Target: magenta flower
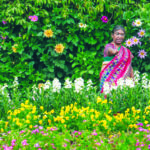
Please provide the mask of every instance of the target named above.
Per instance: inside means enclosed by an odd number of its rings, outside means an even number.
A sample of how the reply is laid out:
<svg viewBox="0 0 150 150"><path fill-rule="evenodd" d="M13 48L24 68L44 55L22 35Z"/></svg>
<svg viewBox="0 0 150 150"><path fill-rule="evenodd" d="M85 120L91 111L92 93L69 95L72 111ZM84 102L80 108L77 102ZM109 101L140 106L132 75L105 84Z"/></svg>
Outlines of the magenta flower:
<svg viewBox="0 0 150 150"><path fill-rule="evenodd" d="M141 150L141 148L136 148L136 150Z"/></svg>
<svg viewBox="0 0 150 150"><path fill-rule="evenodd" d="M7 24L7 23L4 19L2 22L4 25Z"/></svg>
<svg viewBox="0 0 150 150"><path fill-rule="evenodd" d="M147 52L144 51L146 50L141 50L138 52L138 56L142 59L143 59L147 56Z"/></svg>
<svg viewBox="0 0 150 150"><path fill-rule="evenodd" d="M22 141L22 145L24 146L28 145L28 144L26 139Z"/></svg>
<svg viewBox="0 0 150 150"><path fill-rule="evenodd" d="M107 16L102 16L101 20L103 21L101 22L107 23L108 21L108 20Z"/></svg>
<svg viewBox="0 0 150 150"><path fill-rule="evenodd" d="M63 147L67 147L67 146L66 142L63 146Z"/></svg>
<svg viewBox="0 0 150 150"><path fill-rule="evenodd" d="M150 149L150 145L148 145L148 149Z"/></svg>
<svg viewBox="0 0 150 150"><path fill-rule="evenodd" d="M97 134L95 131L91 134L94 135L96 136Z"/></svg>
<svg viewBox="0 0 150 150"><path fill-rule="evenodd" d="M21 134L25 132L24 130L21 130L20 133Z"/></svg>
<svg viewBox="0 0 150 150"><path fill-rule="evenodd" d="M35 22L38 21L38 16L34 16L36 15L32 16L31 21Z"/></svg>
<svg viewBox="0 0 150 150"><path fill-rule="evenodd" d="M139 123L135 125L143 126L143 123Z"/></svg>
<svg viewBox="0 0 150 150"><path fill-rule="evenodd" d="M102 145L98 142L94 144L96 144L96 145L100 146Z"/></svg>

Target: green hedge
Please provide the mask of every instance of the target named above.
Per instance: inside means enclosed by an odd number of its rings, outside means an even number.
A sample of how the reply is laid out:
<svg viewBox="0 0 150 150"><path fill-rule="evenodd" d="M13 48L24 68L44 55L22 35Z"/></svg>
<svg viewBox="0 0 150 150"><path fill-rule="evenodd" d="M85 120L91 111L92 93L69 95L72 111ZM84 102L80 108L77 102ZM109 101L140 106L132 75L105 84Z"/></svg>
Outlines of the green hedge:
<svg viewBox="0 0 150 150"><path fill-rule="evenodd" d="M19 77L20 84L27 86L36 82L44 82L48 79L50 80L56 77L63 81L65 77L69 77L76 78L81 76L86 80L91 78L94 83L99 83L99 74L103 58L103 50L105 45L109 42L111 42L111 30L115 25L120 24L126 26L127 38L135 35L139 29L131 26L133 20L140 18L143 23L143 28L146 29L146 34L142 42L142 47L131 48L131 49L135 56L133 64L136 69L143 71L150 71L150 67L144 68L144 66L148 64L149 55L139 63L138 61L137 52L139 49L145 49L148 53L149 49L148 44L149 19L145 17L149 14L149 3L143 3L147 1L143 0L138 4L131 0L120 3L115 2L115 0L109 1L95 0L81 1L65 0L61 1L57 0L33 0L35 1L28 0L24 1L22 0L13 2L6 0L2 0L0 3L0 8L1 12L0 16L0 20L8 22L6 24L0 23L0 36L8 38L4 39L0 39L1 46L0 51L0 82L12 82L15 76ZM55 46L61 43L65 47L63 53L57 53L55 50ZM44 36L44 31L49 29L53 30L53 36L49 38ZM32 15L38 16L38 20L34 22L29 19L29 16L34 16ZM108 16L108 23L103 23L101 19L102 16ZM79 23L87 24L87 28L80 28ZM143 67L141 69L141 62Z"/></svg>

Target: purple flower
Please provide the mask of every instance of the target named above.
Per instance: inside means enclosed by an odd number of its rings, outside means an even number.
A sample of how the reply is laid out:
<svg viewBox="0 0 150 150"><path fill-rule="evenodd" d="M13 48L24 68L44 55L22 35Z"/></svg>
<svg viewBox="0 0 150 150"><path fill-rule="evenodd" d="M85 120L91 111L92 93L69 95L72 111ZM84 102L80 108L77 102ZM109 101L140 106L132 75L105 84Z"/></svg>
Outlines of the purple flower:
<svg viewBox="0 0 150 150"><path fill-rule="evenodd" d="M132 26L136 26L135 22L133 20L132 25Z"/></svg>
<svg viewBox="0 0 150 150"><path fill-rule="evenodd" d="M32 16L31 21L35 22L38 21L38 16L34 16L36 15Z"/></svg>
<svg viewBox="0 0 150 150"><path fill-rule="evenodd" d="M96 137L97 133L95 131L91 133L93 134L91 135L95 135Z"/></svg>
<svg viewBox="0 0 150 150"><path fill-rule="evenodd" d="M139 39L135 37L134 37L130 40L132 40L133 45L135 45L139 44Z"/></svg>
<svg viewBox="0 0 150 150"><path fill-rule="evenodd" d="M136 150L141 150L141 148L136 148Z"/></svg>
<svg viewBox="0 0 150 150"><path fill-rule="evenodd" d="M102 16L101 20L103 21L101 22L107 23L108 21L108 20L107 16Z"/></svg>
<svg viewBox="0 0 150 150"><path fill-rule="evenodd" d="M137 128L140 130L138 131L143 131L143 128L141 127Z"/></svg>
<svg viewBox="0 0 150 150"><path fill-rule="evenodd" d="M146 50L141 50L138 52L138 56L142 59L146 57L147 56L147 52L144 51Z"/></svg>
<svg viewBox="0 0 150 150"><path fill-rule="evenodd" d="M28 144L26 139L22 141L22 145L24 146L28 145Z"/></svg>
<svg viewBox="0 0 150 150"><path fill-rule="evenodd" d="M35 147L39 147L39 143L37 143L33 146Z"/></svg>
<svg viewBox="0 0 150 150"><path fill-rule="evenodd" d="M148 145L148 149L150 149L150 145Z"/></svg>
<svg viewBox="0 0 150 150"><path fill-rule="evenodd" d="M129 39L125 41L126 43L127 48L128 47L130 47L134 44L133 43L132 39Z"/></svg>
<svg viewBox="0 0 150 150"><path fill-rule="evenodd" d="M3 40L8 38L6 36L2 36L1 34L1 39Z"/></svg>
<svg viewBox="0 0 150 150"><path fill-rule="evenodd" d="M143 123L139 123L135 125L143 126Z"/></svg>
<svg viewBox="0 0 150 150"><path fill-rule="evenodd" d="M42 130L44 128L41 126L39 126L39 129Z"/></svg>
<svg viewBox="0 0 150 150"><path fill-rule="evenodd" d="M144 37L145 33L145 30L141 29L138 33L139 38L140 37Z"/></svg>

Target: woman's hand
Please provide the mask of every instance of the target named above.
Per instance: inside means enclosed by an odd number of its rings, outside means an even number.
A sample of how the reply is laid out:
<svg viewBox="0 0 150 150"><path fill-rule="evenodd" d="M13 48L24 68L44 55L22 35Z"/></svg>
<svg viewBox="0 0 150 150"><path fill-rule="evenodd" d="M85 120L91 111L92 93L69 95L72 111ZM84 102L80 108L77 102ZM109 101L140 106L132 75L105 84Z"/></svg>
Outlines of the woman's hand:
<svg viewBox="0 0 150 150"><path fill-rule="evenodd" d="M119 51L115 49L111 48L108 48L108 56L112 56L118 54Z"/></svg>

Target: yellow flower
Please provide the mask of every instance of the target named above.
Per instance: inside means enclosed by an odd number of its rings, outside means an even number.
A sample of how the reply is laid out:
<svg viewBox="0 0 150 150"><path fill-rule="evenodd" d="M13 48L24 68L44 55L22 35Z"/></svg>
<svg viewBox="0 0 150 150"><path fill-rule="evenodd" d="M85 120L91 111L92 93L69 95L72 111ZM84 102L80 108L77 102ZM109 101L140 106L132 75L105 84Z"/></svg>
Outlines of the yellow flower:
<svg viewBox="0 0 150 150"><path fill-rule="evenodd" d="M48 117L45 115L44 114L43 119L46 119Z"/></svg>
<svg viewBox="0 0 150 150"><path fill-rule="evenodd" d="M31 125L29 125L29 128L32 129L34 127Z"/></svg>
<svg viewBox="0 0 150 150"><path fill-rule="evenodd" d="M69 117L65 117L66 120L69 120Z"/></svg>
<svg viewBox="0 0 150 150"><path fill-rule="evenodd" d="M25 102L26 106L29 102L29 100L26 100Z"/></svg>
<svg viewBox="0 0 150 150"><path fill-rule="evenodd" d="M11 116L8 116L7 119L11 119Z"/></svg>
<svg viewBox="0 0 150 150"><path fill-rule="evenodd" d="M54 113L54 109L53 109L49 112Z"/></svg>
<svg viewBox="0 0 150 150"><path fill-rule="evenodd" d="M55 51L58 53L62 53L63 52L65 47L64 48L63 44L57 44L55 47Z"/></svg>
<svg viewBox="0 0 150 150"><path fill-rule="evenodd" d="M40 110L43 110L45 108L42 106L40 106Z"/></svg>
<svg viewBox="0 0 150 150"><path fill-rule="evenodd" d="M1 132L4 132L4 130L5 129L1 128Z"/></svg>
<svg viewBox="0 0 150 150"><path fill-rule="evenodd" d="M39 120L39 124L41 125L42 124L42 120Z"/></svg>
<svg viewBox="0 0 150 150"><path fill-rule="evenodd" d="M61 123L64 123L66 121L63 119L61 119Z"/></svg>
<svg viewBox="0 0 150 150"><path fill-rule="evenodd" d="M143 122L146 124L148 124L148 121L146 120Z"/></svg>
<svg viewBox="0 0 150 150"><path fill-rule="evenodd" d="M72 119L76 117L74 116L71 117Z"/></svg>
<svg viewBox="0 0 150 150"><path fill-rule="evenodd" d="M51 120L49 118L48 120L49 126L51 124Z"/></svg>
<svg viewBox="0 0 150 150"><path fill-rule="evenodd" d="M27 122L29 125L30 121L31 120L26 120L26 124Z"/></svg>
<svg viewBox="0 0 150 150"><path fill-rule="evenodd" d="M18 47L18 44L14 44L12 47L13 52L16 53L17 52L17 48L15 47Z"/></svg>
<svg viewBox="0 0 150 150"><path fill-rule="evenodd" d="M44 31L44 35L48 38L53 36L53 31L50 29Z"/></svg>
<svg viewBox="0 0 150 150"><path fill-rule="evenodd" d="M34 116L34 120L36 120L38 118L35 114Z"/></svg>
<svg viewBox="0 0 150 150"><path fill-rule="evenodd" d="M102 100L102 104L105 103L107 103L107 99L106 98L103 102Z"/></svg>
<svg viewBox="0 0 150 150"><path fill-rule="evenodd" d="M144 120L145 118L145 116L143 115Z"/></svg>
<svg viewBox="0 0 150 150"><path fill-rule="evenodd" d="M97 98L97 103L100 103L102 100L99 95Z"/></svg>

